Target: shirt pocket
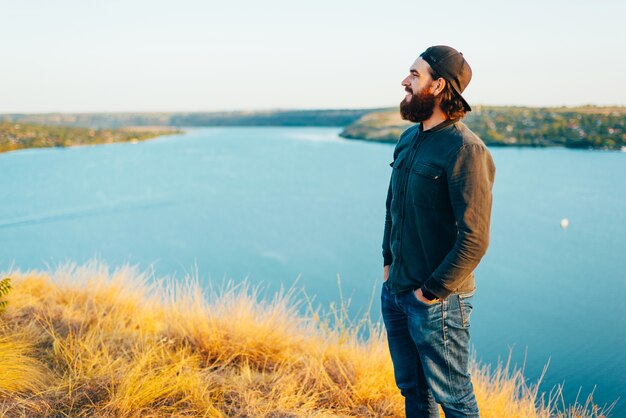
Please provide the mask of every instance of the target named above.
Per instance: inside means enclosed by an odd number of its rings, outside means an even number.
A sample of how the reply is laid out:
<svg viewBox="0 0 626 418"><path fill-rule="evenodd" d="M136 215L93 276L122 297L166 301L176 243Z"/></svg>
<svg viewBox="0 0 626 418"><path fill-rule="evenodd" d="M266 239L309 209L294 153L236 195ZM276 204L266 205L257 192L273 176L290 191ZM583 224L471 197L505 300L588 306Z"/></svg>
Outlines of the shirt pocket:
<svg viewBox="0 0 626 418"><path fill-rule="evenodd" d="M405 157L404 155L400 154L389 164L390 166L391 167L395 169L400 169L401 168L403 164L402 164Z"/></svg>
<svg viewBox="0 0 626 418"><path fill-rule="evenodd" d="M418 206L429 207L443 207L450 203L447 194L447 182L443 168L436 165L417 161L412 164L409 182L413 199L413 203Z"/></svg>
<svg viewBox="0 0 626 418"><path fill-rule="evenodd" d="M398 155L394 161L390 163L391 168L392 166L391 181L392 194L395 198L398 196L402 186L403 182L403 178L406 178L406 174L404 166L404 155Z"/></svg>

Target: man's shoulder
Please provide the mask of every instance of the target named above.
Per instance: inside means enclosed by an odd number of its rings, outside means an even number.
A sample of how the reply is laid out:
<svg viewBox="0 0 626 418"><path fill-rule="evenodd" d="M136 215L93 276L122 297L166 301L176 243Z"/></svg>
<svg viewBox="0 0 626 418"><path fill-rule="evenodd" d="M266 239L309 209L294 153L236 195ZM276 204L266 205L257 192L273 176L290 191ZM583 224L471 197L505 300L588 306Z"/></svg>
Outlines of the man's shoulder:
<svg viewBox="0 0 626 418"><path fill-rule="evenodd" d="M455 138L458 146L460 148L467 145L474 145L482 147L487 148L486 145L479 136L475 133L461 121L457 121L453 126L452 134Z"/></svg>
<svg viewBox="0 0 626 418"><path fill-rule="evenodd" d="M461 121L457 121L446 130L445 139L440 142L445 157L446 165L451 166L457 163L459 159L468 160L483 159L482 155L488 160L492 160L491 154L488 148L479 136L477 135Z"/></svg>
<svg viewBox="0 0 626 418"><path fill-rule="evenodd" d="M482 166L488 168L492 181L495 173L495 166L492 155L484 142L474 132L461 122L455 123L455 133L457 146L452 149L448 156L448 167L459 163L468 167L473 167Z"/></svg>

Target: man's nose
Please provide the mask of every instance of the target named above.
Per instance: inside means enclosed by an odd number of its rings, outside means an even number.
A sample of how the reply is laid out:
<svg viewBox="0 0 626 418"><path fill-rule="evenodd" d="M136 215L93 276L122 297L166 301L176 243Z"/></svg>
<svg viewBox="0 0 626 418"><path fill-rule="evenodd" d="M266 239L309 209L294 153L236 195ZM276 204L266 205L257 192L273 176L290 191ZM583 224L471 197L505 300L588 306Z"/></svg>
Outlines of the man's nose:
<svg viewBox="0 0 626 418"><path fill-rule="evenodd" d="M404 77L406 78L402 80L401 85L406 87L410 85L410 83L408 81L408 77Z"/></svg>

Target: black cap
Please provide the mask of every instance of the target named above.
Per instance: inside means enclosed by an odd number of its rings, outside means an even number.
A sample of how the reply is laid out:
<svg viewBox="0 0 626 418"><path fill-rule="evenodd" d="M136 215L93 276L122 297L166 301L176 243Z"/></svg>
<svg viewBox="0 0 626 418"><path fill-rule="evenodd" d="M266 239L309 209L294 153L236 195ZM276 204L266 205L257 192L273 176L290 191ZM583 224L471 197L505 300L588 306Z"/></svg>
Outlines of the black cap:
<svg viewBox="0 0 626 418"><path fill-rule="evenodd" d="M472 71L469 65L463 56L463 54L448 46L439 45L430 47L420 55L431 67L437 74L446 80L463 103L467 111L472 111L469 105L461 95L471 80L472 75Z"/></svg>

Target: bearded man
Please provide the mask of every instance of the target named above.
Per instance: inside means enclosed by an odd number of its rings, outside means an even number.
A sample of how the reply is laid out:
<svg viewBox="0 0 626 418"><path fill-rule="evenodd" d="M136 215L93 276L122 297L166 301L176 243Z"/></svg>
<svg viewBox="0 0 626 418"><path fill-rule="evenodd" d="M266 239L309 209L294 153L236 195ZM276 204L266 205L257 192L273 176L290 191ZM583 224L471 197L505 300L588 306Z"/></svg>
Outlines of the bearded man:
<svg viewBox="0 0 626 418"><path fill-rule="evenodd" d="M386 214L383 245L384 281L381 298L381 306L396 383L405 399L406 417L438 417L438 403L447 417L479 417L479 412L469 372L469 330L475 286L474 271L488 249L493 185L495 174L493 159L485 145L461 120L471 108L461 95L470 81L472 72L462 54L449 46L434 46L427 49L415 60L402 84L407 94L400 106L402 118L417 123L402 134L393 154L392 171L386 204Z"/></svg>

